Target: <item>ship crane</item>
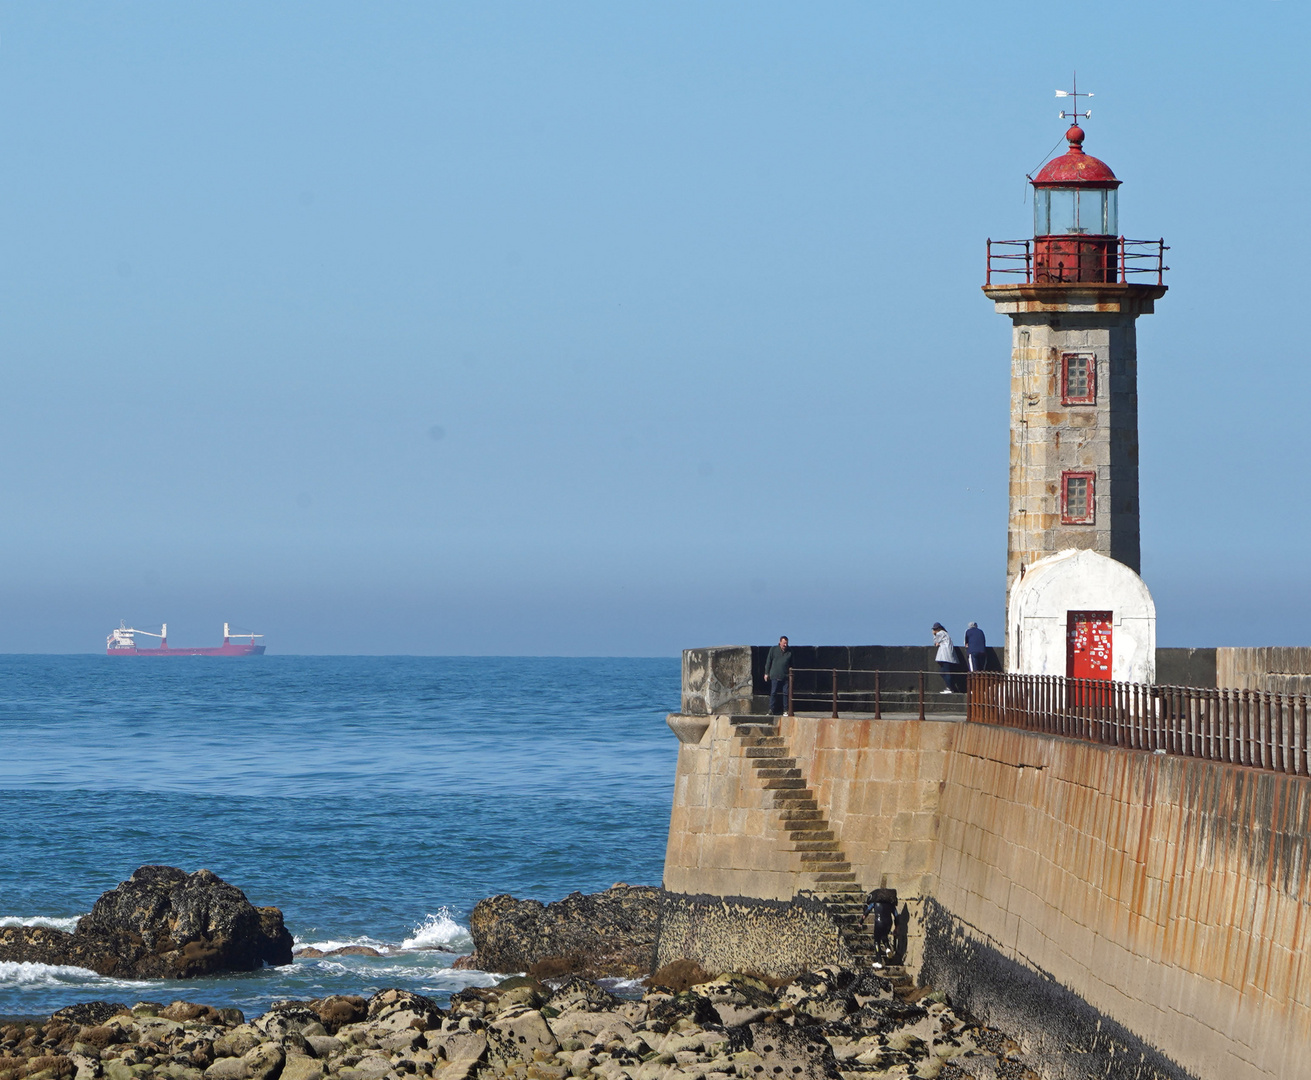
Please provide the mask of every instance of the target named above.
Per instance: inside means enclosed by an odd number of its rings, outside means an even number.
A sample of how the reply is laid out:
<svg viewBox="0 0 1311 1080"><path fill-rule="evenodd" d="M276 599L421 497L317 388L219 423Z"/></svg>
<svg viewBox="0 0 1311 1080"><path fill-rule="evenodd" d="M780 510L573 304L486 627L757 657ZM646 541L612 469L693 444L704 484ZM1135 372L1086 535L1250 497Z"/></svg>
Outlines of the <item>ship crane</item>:
<svg viewBox="0 0 1311 1080"><path fill-rule="evenodd" d="M226 645L231 637L238 637L249 638L252 645L254 644L254 638L261 637L265 635L250 633L235 633L230 631L229 624L224 622L224 642Z"/></svg>

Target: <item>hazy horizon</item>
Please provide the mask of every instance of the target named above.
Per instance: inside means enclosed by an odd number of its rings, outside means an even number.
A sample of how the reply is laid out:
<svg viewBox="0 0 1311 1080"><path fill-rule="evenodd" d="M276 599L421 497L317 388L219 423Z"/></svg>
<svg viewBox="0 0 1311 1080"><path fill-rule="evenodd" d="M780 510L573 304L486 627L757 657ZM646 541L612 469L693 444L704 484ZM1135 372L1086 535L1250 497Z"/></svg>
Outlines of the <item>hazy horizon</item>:
<svg viewBox="0 0 1311 1080"><path fill-rule="evenodd" d="M1000 644L1005 576L1010 325L982 295L985 239L1031 235L1026 176L1063 143L1056 87L1094 90L1085 148L1117 171L1123 232L1169 243L1169 292L1139 324L1143 577L1155 594L1162 646L1306 644L1308 477L1295 458L1311 379L1301 327L1307 140L1289 131L1310 17L1301 5L1155 7L1112 3L1078 15L1033 8L1022 18L964 2L909 9L846 3L355 5L235 3L215 6L9 4L0 13L0 323L6 451L0 653L96 653L119 620L150 629L167 620L175 644L216 645L223 621L262 634L271 654L665 656L712 642L924 643L935 620L957 635L974 619Z"/></svg>

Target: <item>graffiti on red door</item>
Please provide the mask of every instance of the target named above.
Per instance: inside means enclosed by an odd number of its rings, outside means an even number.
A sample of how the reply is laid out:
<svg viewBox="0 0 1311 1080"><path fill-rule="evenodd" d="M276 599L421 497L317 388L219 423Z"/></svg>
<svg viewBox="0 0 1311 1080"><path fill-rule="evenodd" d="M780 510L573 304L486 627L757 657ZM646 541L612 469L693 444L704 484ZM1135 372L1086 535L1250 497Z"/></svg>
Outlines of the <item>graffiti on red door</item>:
<svg viewBox="0 0 1311 1080"><path fill-rule="evenodd" d="M1074 678L1110 680L1112 667L1112 611L1068 611L1067 616L1067 676Z"/></svg>

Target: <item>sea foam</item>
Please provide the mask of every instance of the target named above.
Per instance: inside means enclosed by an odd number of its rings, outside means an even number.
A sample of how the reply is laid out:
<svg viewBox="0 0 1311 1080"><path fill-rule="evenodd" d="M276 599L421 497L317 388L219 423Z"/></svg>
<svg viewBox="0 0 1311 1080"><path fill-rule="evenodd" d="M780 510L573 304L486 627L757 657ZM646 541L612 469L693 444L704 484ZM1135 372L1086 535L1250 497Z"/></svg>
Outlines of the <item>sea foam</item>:
<svg viewBox="0 0 1311 1080"><path fill-rule="evenodd" d="M108 987L139 987L153 985L148 982L111 979L103 977L88 969L63 965L52 965L30 962L0 961L0 987L20 989L95 986L99 988Z"/></svg>
<svg viewBox="0 0 1311 1080"><path fill-rule="evenodd" d="M435 913L429 913L423 921L414 928L413 936L406 938L402 943L402 948L409 950L439 947L456 950L468 947L472 942L469 931L451 918L449 908L443 906Z"/></svg>
<svg viewBox="0 0 1311 1080"><path fill-rule="evenodd" d="M71 933L75 930L81 916L63 917L39 916L0 916L0 928L24 926L37 927L48 927Z"/></svg>

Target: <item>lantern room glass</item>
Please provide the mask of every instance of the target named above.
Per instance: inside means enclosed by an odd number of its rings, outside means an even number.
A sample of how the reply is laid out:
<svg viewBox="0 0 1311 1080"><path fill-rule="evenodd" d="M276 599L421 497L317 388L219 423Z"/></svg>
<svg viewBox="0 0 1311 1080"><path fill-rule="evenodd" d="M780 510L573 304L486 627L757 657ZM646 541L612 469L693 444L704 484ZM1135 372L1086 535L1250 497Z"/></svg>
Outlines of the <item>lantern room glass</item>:
<svg viewBox="0 0 1311 1080"><path fill-rule="evenodd" d="M1034 188L1034 236L1079 234L1111 236L1118 234L1118 191L1112 188Z"/></svg>

